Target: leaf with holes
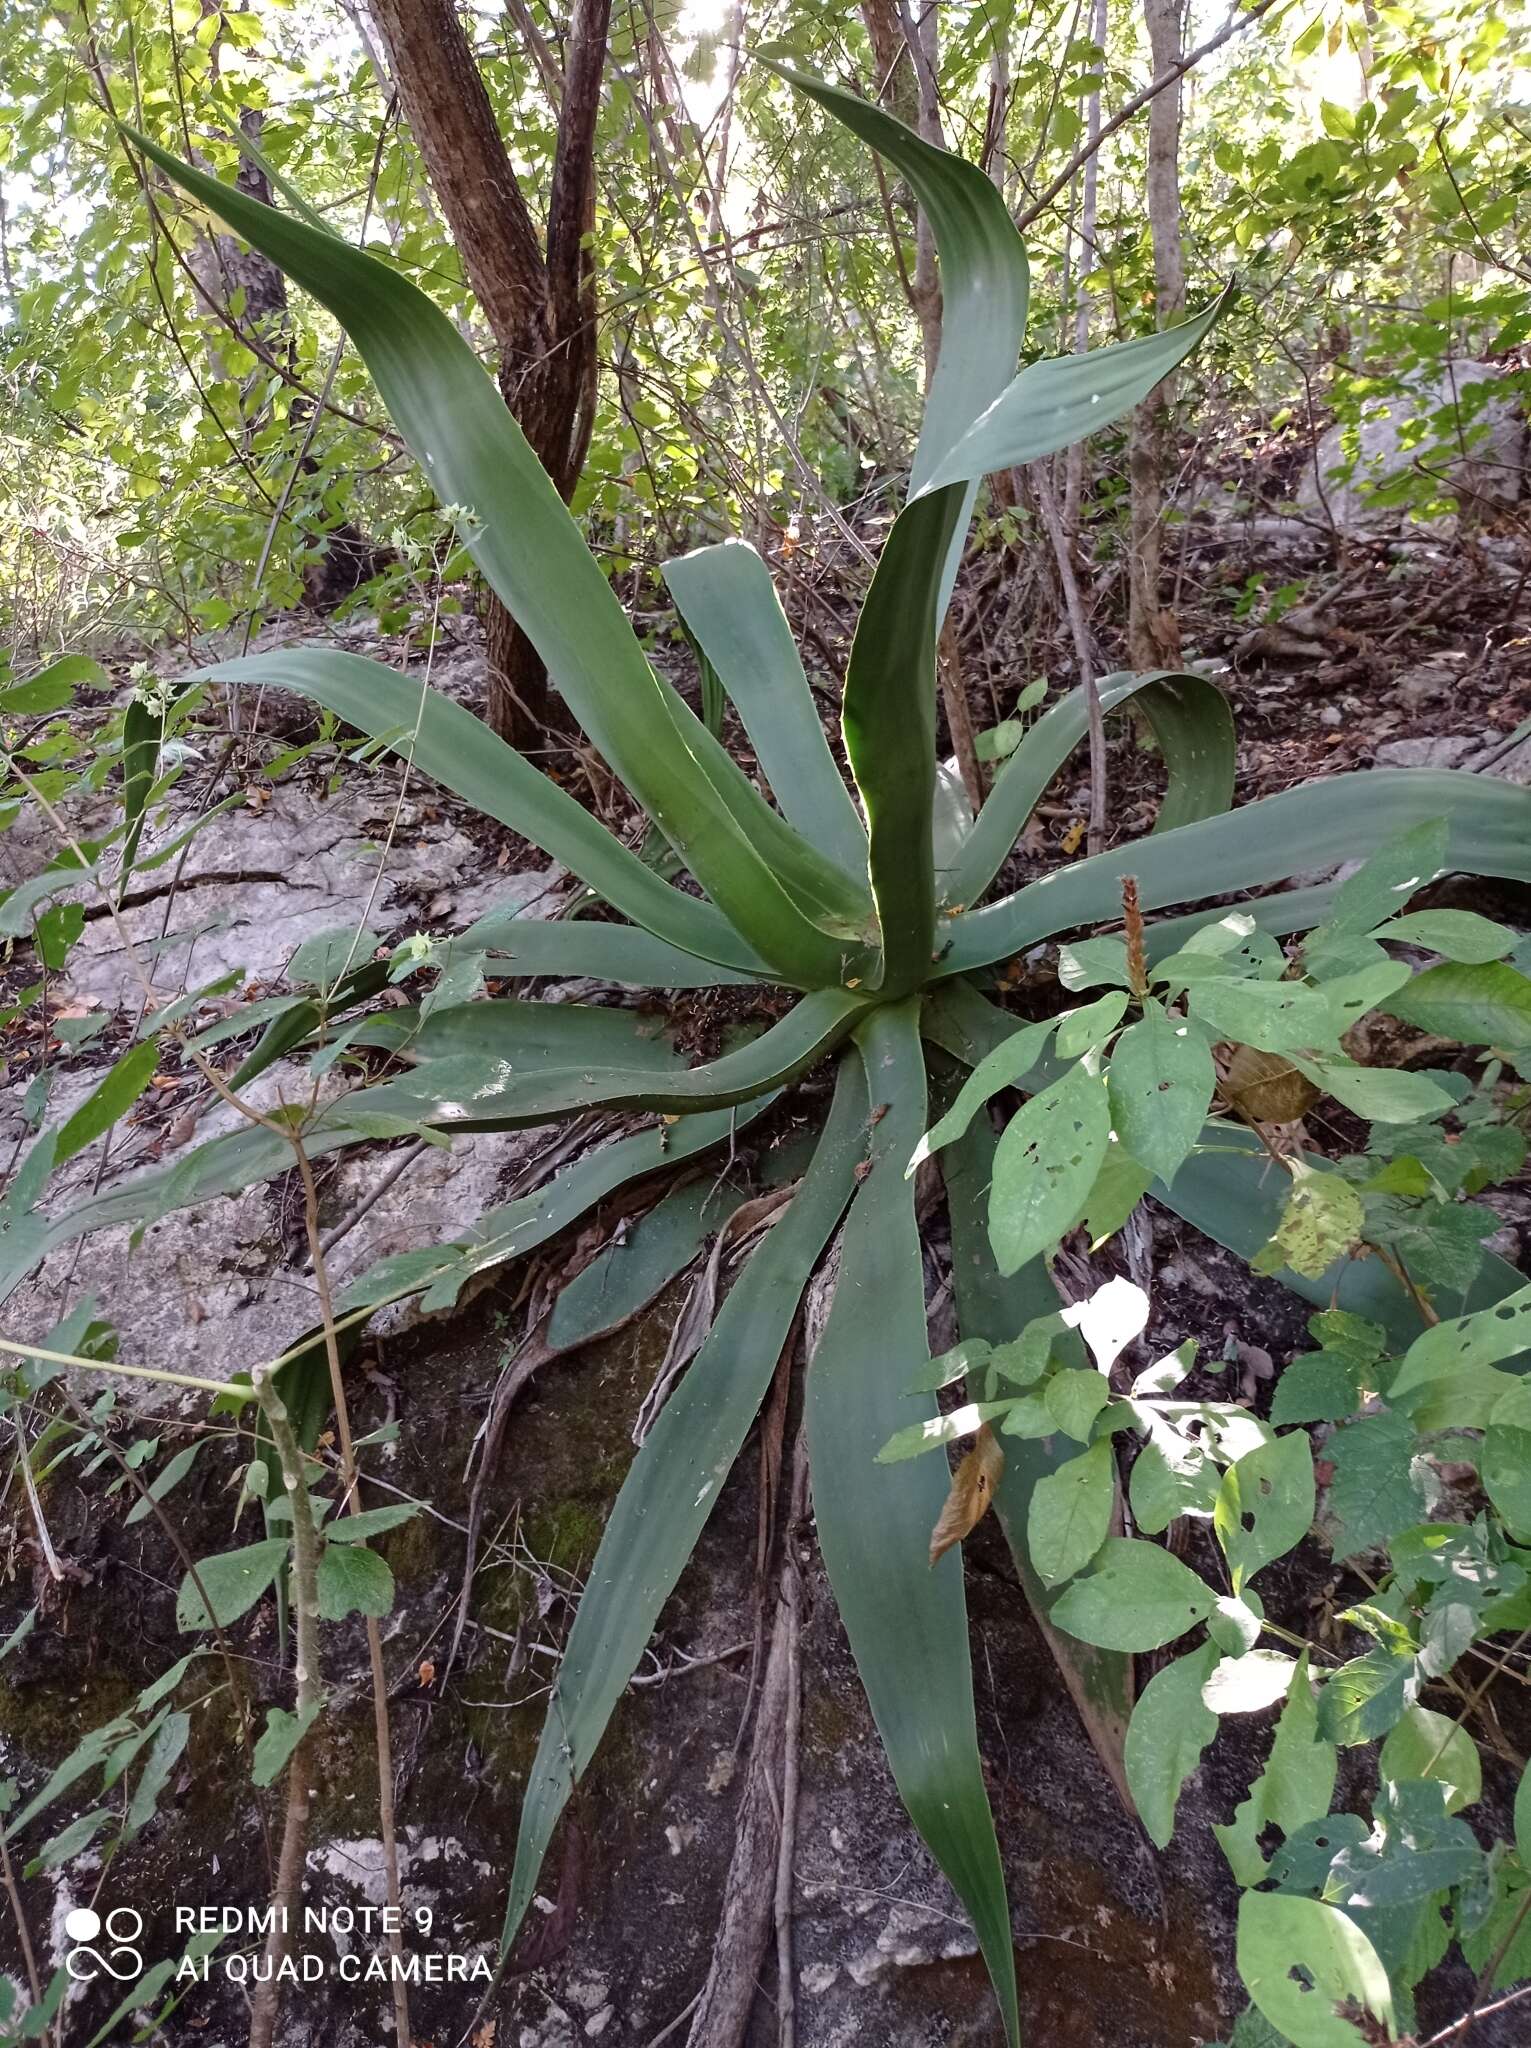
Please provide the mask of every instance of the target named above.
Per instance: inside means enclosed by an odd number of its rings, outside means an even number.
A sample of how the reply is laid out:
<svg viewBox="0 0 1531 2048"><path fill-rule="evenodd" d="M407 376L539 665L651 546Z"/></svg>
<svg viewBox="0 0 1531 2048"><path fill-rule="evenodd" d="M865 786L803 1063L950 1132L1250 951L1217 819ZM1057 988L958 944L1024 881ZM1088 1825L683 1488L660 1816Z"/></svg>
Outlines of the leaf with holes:
<svg viewBox="0 0 1531 2048"><path fill-rule="evenodd" d="M1109 1098L1116 1131L1127 1152L1167 1185L1200 1138L1216 1078L1210 1051L1203 1037L1184 1021L1171 1018L1160 1003L1148 1001L1142 1019L1123 1032L1114 1049L1109 1070Z"/></svg>
<svg viewBox="0 0 1531 2048"><path fill-rule="evenodd" d="M1230 1567L1235 1593L1241 1592L1251 1576L1295 1547L1307 1533L1314 1515L1315 1485L1311 1446L1305 1433L1297 1431L1253 1449L1230 1466L1224 1474L1214 1512L1214 1527Z"/></svg>
<svg viewBox="0 0 1531 2048"><path fill-rule="evenodd" d="M1250 1891L1240 1901L1236 1950L1238 1972L1256 2007L1294 2048L1359 2048L1373 2036L1339 2011L1343 2005L1364 2007L1393 2032L1392 1994L1387 1971L1363 1931L1337 1907L1298 1896Z"/></svg>
<svg viewBox="0 0 1531 2048"><path fill-rule="evenodd" d="M1101 1550L1095 1571L1068 1587L1050 1611L1051 1622L1081 1639L1107 1649L1138 1651L1153 1650L1180 1637L1212 1612L1216 1597L1198 1576L1161 1546L1137 1539L1108 1538Z"/></svg>
<svg viewBox="0 0 1531 2048"><path fill-rule="evenodd" d="M1079 1220L1110 1140L1110 1111L1104 1082L1081 1063L1023 1106L1003 1132L996 1153L989 1216L990 1241L1001 1273L1011 1274L1031 1258L1050 1249Z"/></svg>
<svg viewBox="0 0 1531 2048"><path fill-rule="evenodd" d="M1032 1493L1027 1520L1027 1545L1032 1562L1043 1583L1053 1587L1084 1569L1108 1535L1115 1498L1115 1469L1109 1440L1102 1440L1037 1481Z"/></svg>

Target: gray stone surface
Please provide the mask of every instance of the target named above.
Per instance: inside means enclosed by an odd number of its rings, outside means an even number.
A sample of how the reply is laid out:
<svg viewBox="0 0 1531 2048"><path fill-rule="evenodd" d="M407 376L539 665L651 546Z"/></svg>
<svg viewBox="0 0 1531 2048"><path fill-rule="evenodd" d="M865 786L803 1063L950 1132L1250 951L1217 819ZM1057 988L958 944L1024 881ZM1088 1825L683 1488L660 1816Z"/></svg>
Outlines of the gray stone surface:
<svg viewBox="0 0 1531 2048"><path fill-rule="evenodd" d="M1440 488L1486 509L1517 503L1527 488L1527 424L1516 394L1493 389L1505 382L1496 365L1459 361L1417 378L1401 392L1365 400L1365 417L1357 430L1335 425L1321 437L1302 474L1296 500L1305 510L1329 515L1341 528L1362 529L1402 524L1405 514L1372 503L1370 491L1422 461L1443 475ZM1349 476L1338 474L1354 462Z"/></svg>

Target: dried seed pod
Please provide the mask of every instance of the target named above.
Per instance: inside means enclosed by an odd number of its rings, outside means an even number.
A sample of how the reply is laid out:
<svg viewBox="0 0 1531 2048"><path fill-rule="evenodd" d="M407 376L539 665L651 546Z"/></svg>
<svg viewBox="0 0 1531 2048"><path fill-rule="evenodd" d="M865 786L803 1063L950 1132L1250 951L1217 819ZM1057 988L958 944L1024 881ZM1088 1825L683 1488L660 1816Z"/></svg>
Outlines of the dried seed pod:
<svg viewBox="0 0 1531 2048"><path fill-rule="evenodd" d="M1240 1044L1233 1047L1222 1069L1221 1092L1231 1107L1251 1123L1289 1123L1301 1118L1319 1097L1320 1092L1285 1056Z"/></svg>

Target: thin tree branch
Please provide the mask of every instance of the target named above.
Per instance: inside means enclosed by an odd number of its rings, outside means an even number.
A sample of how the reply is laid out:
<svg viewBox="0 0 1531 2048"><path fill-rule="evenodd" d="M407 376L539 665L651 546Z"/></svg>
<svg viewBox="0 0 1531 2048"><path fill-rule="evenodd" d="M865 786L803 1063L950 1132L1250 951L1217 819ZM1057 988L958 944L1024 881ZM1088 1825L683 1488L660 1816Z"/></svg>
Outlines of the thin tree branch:
<svg viewBox="0 0 1531 2048"><path fill-rule="evenodd" d="M1016 218L1016 227L1023 231L1046 210L1099 148L1140 110L1242 30L1253 24L1278 4L1278 0L1257 0L1257 4L1244 12L1233 14L1216 34L1177 61L1124 104L1118 112L1102 124L1097 136L1083 145L1044 190Z"/></svg>

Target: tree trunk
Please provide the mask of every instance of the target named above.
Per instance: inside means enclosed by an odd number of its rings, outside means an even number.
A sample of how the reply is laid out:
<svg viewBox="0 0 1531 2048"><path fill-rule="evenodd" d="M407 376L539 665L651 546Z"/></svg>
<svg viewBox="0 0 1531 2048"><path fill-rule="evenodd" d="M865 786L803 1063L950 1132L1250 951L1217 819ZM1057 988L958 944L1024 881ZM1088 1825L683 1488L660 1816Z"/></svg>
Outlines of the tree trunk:
<svg viewBox="0 0 1531 2048"><path fill-rule="evenodd" d="M942 139L937 91L938 31L934 0L926 0L917 24L904 0L862 0L861 14L873 47L878 95L891 111L925 139L939 144ZM916 261L908 286L910 304L920 324L927 391L939 354L942 308L933 232L922 208L916 211Z"/></svg>
<svg viewBox="0 0 1531 2048"><path fill-rule="evenodd" d="M1129 659L1136 670L1173 665L1180 657L1178 621L1160 605L1160 551L1163 472L1170 453L1170 407L1174 380L1167 379L1135 410L1129 444L1131 543L1129 558ZM1185 308L1185 293L1178 168L1181 121L1181 88L1179 80L1154 98L1150 106L1146 192L1154 259L1158 325ZM1154 77L1181 58L1184 0L1143 0Z"/></svg>
<svg viewBox="0 0 1531 2048"><path fill-rule="evenodd" d="M580 477L594 420L597 368L593 270L584 239L594 224L594 140L609 27L610 0L575 0L564 42L561 101L544 252L504 146L485 84L452 0L372 0L372 9L411 132L498 349L500 392L567 503ZM498 733L523 747L540 742L550 717L548 683L541 661L492 592L484 611L490 679L489 722Z"/></svg>
<svg viewBox="0 0 1531 2048"><path fill-rule="evenodd" d="M229 318L237 329L254 335L272 355L293 360L286 279L278 266L234 235L212 231L193 240L186 251L186 266L206 307L220 319ZM305 601L317 611L332 610L390 559L387 551L376 548L353 522L343 519L306 534L310 541L322 544L323 554L303 569ZM241 155L235 181L237 188L265 205L274 202L269 178L253 160ZM240 114L239 127L248 142L259 148L263 130L263 114L249 107ZM312 400L295 393L288 408L291 428L300 431L313 412ZM208 346L209 363L214 380L226 382L228 371L218 339ZM309 477L319 471L304 438L299 468ZM236 317L232 309L234 292L243 294L242 309Z"/></svg>

